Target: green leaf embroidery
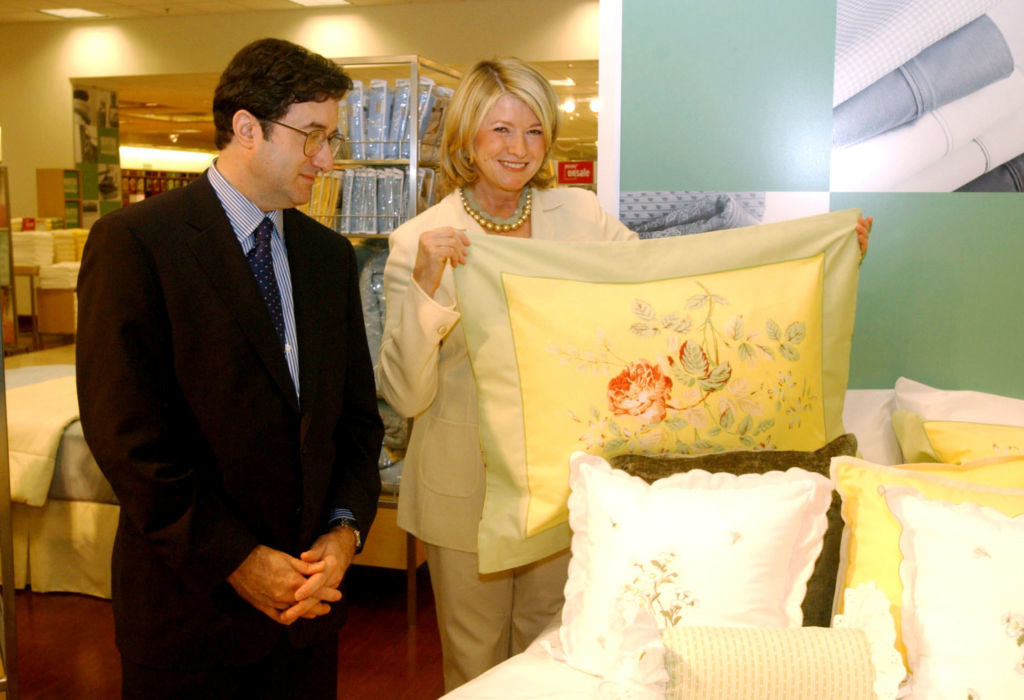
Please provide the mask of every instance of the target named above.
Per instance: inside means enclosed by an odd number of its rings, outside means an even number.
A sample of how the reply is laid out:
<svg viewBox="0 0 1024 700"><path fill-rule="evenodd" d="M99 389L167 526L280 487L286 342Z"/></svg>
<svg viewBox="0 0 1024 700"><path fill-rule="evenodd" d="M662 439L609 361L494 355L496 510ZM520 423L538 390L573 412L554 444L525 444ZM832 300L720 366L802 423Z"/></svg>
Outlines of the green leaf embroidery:
<svg viewBox="0 0 1024 700"><path fill-rule="evenodd" d="M645 321L652 321L655 317L655 313L653 307L648 303L640 299L635 299L633 303L632 308L634 315Z"/></svg>
<svg viewBox="0 0 1024 700"><path fill-rule="evenodd" d="M786 359L793 362L799 361L800 357L799 353L795 347L787 343L784 343L779 346L779 353Z"/></svg>
<svg viewBox="0 0 1024 700"><path fill-rule="evenodd" d="M659 331L659 329L646 323L633 323L630 328L630 329L634 334L642 336L651 336L656 335Z"/></svg>
<svg viewBox="0 0 1024 700"><path fill-rule="evenodd" d="M686 341L682 347L681 357L684 370L691 375L700 378L706 377L709 373L710 367L710 363L706 354L703 349L698 343L690 341Z"/></svg>

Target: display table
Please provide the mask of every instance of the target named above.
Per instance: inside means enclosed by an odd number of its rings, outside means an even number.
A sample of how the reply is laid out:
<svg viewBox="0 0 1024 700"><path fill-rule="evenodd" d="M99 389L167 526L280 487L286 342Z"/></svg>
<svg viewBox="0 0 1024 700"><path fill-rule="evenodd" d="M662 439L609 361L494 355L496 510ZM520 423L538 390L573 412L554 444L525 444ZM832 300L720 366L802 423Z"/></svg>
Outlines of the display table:
<svg viewBox="0 0 1024 700"><path fill-rule="evenodd" d="M426 559L423 544L416 537L400 529L397 524L397 496L386 494L381 496L378 506L378 511L365 547L361 553L355 557L353 564L396 569L405 569L407 590L407 615L409 627L416 625L417 597L417 569Z"/></svg>

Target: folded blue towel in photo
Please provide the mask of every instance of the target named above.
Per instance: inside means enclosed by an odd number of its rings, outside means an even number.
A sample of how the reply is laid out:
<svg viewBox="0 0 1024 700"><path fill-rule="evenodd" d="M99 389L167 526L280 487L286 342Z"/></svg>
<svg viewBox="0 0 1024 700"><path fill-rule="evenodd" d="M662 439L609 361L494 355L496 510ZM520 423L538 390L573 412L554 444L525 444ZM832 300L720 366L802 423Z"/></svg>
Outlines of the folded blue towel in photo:
<svg viewBox="0 0 1024 700"><path fill-rule="evenodd" d="M835 146L849 146L914 121L924 114L1010 75L1014 67L1013 56L1001 32L990 17L983 15L930 46L909 61L837 106L833 109L833 142Z"/></svg>
<svg viewBox="0 0 1024 700"><path fill-rule="evenodd" d="M660 238L756 225L761 222L729 194L708 194L692 201L679 203L675 208L656 217L630 227L635 230L641 239Z"/></svg>

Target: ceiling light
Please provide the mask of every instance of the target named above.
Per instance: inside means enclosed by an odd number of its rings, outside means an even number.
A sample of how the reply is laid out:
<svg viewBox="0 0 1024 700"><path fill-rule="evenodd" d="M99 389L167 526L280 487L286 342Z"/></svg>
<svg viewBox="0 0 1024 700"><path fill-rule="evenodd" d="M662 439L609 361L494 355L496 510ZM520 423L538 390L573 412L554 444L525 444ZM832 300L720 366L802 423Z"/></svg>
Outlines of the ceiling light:
<svg viewBox="0 0 1024 700"><path fill-rule="evenodd" d="M335 6L347 5L350 3L346 0L288 0L291 2L298 5L312 7Z"/></svg>
<svg viewBox="0 0 1024 700"><path fill-rule="evenodd" d="M80 19L106 17L106 15L79 8L55 8L53 9L40 9L39 11L46 14L67 19Z"/></svg>
<svg viewBox="0 0 1024 700"><path fill-rule="evenodd" d="M590 110L595 113L599 113L601 106L601 102L600 97L593 97L595 98L590 98L589 103Z"/></svg>
<svg viewBox="0 0 1024 700"><path fill-rule="evenodd" d="M575 101L571 96L564 101L560 107L562 110L568 113L572 113L576 110L576 105Z"/></svg>
<svg viewBox="0 0 1024 700"><path fill-rule="evenodd" d="M549 83L553 86L558 87L571 87L576 85L575 81L570 77L562 79L549 79Z"/></svg>

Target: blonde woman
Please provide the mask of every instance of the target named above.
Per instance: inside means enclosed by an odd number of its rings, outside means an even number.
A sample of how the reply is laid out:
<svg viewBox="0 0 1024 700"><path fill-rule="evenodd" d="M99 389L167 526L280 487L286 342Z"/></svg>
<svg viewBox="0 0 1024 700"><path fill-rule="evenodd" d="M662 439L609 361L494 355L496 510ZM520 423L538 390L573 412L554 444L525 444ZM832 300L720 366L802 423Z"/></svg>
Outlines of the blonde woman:
<svg viewBox="0 0 1024 700"><path fill-rule="evenodd" d="M384 275L386 315L378 372L385 399L401 414L415 419L403 469L398 524L425 542L441 637L446 690L451 690L526 647L561 609L569 557L568 550L532 564L493 574L477 573L477 530L484 498L484 470L479 445L475 388L455 298L451 267L473 263L466 232L543 239L626 240L636 235L602 209L593 193L578 189L554 188L549 156L558 131L557 97L546 79L533 67L513 57L478 62L464 77L453 96L445 122L440 173L451 192L442 201L397 229L390 237L390 252Z"/></svg>

